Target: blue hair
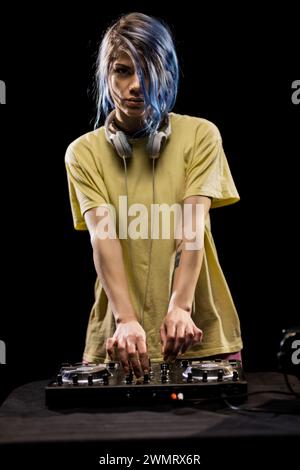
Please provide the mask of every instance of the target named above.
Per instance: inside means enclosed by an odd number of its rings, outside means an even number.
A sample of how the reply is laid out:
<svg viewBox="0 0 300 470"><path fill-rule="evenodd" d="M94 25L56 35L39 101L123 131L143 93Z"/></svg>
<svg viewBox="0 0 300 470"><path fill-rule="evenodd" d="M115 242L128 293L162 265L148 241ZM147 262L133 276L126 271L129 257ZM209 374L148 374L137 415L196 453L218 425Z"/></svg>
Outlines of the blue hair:
<svg viewBox="0 0 300 470"><path fill-rule="evenodd" d="M95 124L95 128L99 127L102 114L106 117L115 106L109 91L109 74L111 66L119 51L127 52L133 61L139 78L145 101L145 105L149 109L145 130L150 133L154 132L158 129L163 118L173 108L177 95L179 74L177 57L171 34L167 26L157 19L141 13L130 13L122 17L112 26L106 32L101 43L98 56L96 77L97 85L97 112ZM147 78L149 82L148 91L145 84Z"/></svg>

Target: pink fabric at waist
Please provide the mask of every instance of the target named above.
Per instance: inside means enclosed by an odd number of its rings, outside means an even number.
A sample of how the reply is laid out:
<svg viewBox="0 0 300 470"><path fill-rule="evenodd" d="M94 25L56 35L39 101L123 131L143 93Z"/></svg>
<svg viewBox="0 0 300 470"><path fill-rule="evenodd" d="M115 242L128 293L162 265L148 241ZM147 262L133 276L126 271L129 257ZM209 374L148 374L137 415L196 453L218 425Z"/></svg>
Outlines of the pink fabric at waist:
<svg viewBox="0 0 300 470"><path fill-rule="evenodd" d="M242 361L241 353L240 351L238 352L228 353L211 356L203 358L200 359L202 360L211 360L215 359L232 360L237 360Z"/></svg>

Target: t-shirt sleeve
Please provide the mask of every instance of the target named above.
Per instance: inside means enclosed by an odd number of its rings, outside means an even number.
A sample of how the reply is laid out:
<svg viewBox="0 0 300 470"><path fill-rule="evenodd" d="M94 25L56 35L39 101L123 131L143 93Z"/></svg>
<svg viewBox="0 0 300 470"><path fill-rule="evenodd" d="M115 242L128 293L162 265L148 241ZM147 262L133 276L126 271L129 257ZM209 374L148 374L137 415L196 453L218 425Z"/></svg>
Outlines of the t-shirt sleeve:
<svg viewBox="0 0 300 470"><path fill-rule="evenodd" d="M79 153L76 154L72 146L69 146L66 152L65 159L67 174L69 195L72 214L74 226L76 230L87 230L84 218L84 213L88 210L97 207L101 205L105 205L109 203L109 196L102 176L91 158L89 162L88 159L83 157L79 158Z"/></svg>
<svg viewBox="0 0 300 470"><path fill-rule="evenodd" d="M222 145L222 139L219 131L213 123L206 121L204 130L202 125L197 130L193 152L186 168L184 198L197 195L207 196L212 198L211 208L228 205L237 202L240 198L233 179L230 170Z"/></svg>

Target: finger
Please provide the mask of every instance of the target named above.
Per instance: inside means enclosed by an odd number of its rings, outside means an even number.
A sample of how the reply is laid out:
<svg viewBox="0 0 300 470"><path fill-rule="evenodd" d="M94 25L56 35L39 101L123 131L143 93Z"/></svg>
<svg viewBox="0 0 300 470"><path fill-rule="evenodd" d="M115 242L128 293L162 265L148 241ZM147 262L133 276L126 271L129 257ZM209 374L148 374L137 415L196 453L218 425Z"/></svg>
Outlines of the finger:
<svg viewBox="0 0 300 470"><path fill-rule="evenodd" d="M119 340L117 346L117 348L119 355L120 360L126 374L130 373L129 372L129 367L128 356L126 348L126 344L125 340Z"/></svg>
<svg viewBox="0 0 300 470"><path fill-rule="evenodd" d="M115 346L116 342L114 337L113 337L106 339L106 350L109 356L111 361L114 361L115 357Z"/></svg>
<svg viewBox="0 0 300 470"><path fill-rule="evenodd" d="M181 322L177 324L176 333L176 337L174 346L172 354L173 357L176 358L181 348L185 341L185 325Z"/></svg>
<svg viewBox="0 0 300 470"><path fill-rule="evenodd" d="M187 328L185 332L185 340L183 345L181 349L181 353L184 354L189 347L193 344L194 334L193 330L191 327L187 327Z"/></svg>
<svg viewBox="0 0 300 470"><path fill-rule="evenodd" d="M193 330L194 332L194 337L192 343L192 344L196 344L201 342L203 338L203 334L202 330L196 327L195 326Z"/></svg>
<svg viewBox="0 0 300 470"><path fill-rule="evenodd" d="M129 336L126 342L126 346L128 357L129 362L133 369L135 376L138 378L142 375L141 370L141 368L138 355L136 348L136 341L134 337Z"/></svg>
<svg viewBox="0 0 300 470"><path fill-rule="evenodd" d="M138 378L142 376L142 372L141 367L139 360L139 358L137 352L135 353L129 353L128 356L129 363L133 370L135 376Z"/></svg>
<svg viewBox="0 0 300 470"><path fill-rule="evenodd" d="M176 332L175 327L175 323L173 322L168 322L167 325L167 337L166 344L164 350L164 360L168 360L167 359L173 351L175 342L175 336Z"/></svg>
<svg viewBox="0 0 300 470"><path fill-rule="evenodd" d="M166 345L167 340L167 336L165 328L165 325L163 324L160 329L160 333L162 349L162 351L163 353Z"/></svg>
<svg viewBox="0 0 300 470"><path fill-rule="evenodd" d="M148 373L150 368L146 342L143 337L138 337L137 340L136 344L140 362L141 367L144 373Z"/></svg>

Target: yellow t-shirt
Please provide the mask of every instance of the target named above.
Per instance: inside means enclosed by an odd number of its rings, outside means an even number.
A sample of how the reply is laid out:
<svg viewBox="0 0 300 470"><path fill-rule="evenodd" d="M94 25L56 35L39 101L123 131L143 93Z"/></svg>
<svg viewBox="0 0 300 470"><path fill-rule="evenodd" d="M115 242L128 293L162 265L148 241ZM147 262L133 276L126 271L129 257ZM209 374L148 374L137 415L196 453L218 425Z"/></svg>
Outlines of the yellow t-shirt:
<svg viewBox="0 0 300 470"><path fill-rule="evenodd" d="M181 204L186 197L194 195L208 196L212 198L212 208L231 204L240 200L223 150L221 136L216 126L206 119L170 113L171 133L155 164L155 204ZM110 143L106 139L103 126L78 138L68 146L65 159L67 171L71 206L75 229L86 230L84 215L86 211L104 204L112 204L116 211L116 226L118 235L119 196L126 196L124 164ZM239 319L227 284L221 269L210 228L209 214L205 226L203 262L195 292L192 318L197 326L203 330L204 334L202 343L191 348L186 352L185 357L201 357L238 351L242 348ZM167 312L174 266L176 240L171 235L170 239L153 239L149 279L144 314L144 327L147 337L148 351L152 361L162 361L159 330L162 321ZM95 288L95 300L90 316L86 337L84 360L98 362L107 359L105 348L106 339L114 334L115 324L110 304L101 283L97 277ZM132 158L127 161L128 195L128 206L134 203L145 204L150 215L152 200L152 161L149 157L146 148L146 138L131 141L133 151ZM141 301L145 292L148 268L149 245L150 239L120 239L131 299L137 313L141 312ZM130 255L133 262L133 273L131 268Z"/></svg>

